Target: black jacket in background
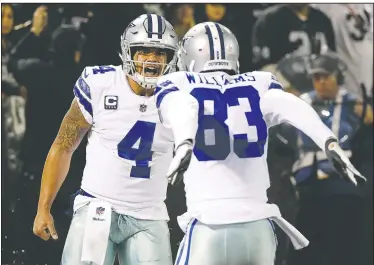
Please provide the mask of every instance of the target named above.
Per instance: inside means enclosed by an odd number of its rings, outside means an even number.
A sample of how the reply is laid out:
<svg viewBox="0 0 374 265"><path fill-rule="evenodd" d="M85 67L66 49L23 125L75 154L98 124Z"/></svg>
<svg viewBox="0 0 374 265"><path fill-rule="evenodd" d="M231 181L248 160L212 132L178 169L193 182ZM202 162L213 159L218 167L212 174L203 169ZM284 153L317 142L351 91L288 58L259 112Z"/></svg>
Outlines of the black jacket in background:
<svg viewBox="0 0 374 265"><path fill-rule="evenodd" d="M45 30L38 36L31 32L29 28L17 32L18 40L15 44L11 52L12 56L19 59L26 58L37 58L48 62L49 56L49 50L51 39L50 33L48 29Z"/></svg>
<svg viewBox="0 0 374 265"><path fill-rule="evenodd" d="M37 62L33 61L16 73L17 80L26 87L28 91L26 107L26 131L23 148L23 156L29 166L35 168L39 168L43 164L52 143L56 136L62 120L70 105L73 98L72 89L76 80L80 73L79 69L72 67L59 67L52 63L48 63L41 61Z"/></svg>
<svg viewBox="0 0 374 265"><path fill-rule="evenodd" d="M266 65L276 63L283 58L286 54L295 52L301 55L308 55L319 51L320 45L320 36L324 35L329 49L335 51L335 42L333 29L330 19L323 13L309 6L309 15L306 21L300 20L292 10L285 5L281 4L268 8L265 12L257 21L253 30L252 43L253 61L257 69L261 68Z"/></svg>

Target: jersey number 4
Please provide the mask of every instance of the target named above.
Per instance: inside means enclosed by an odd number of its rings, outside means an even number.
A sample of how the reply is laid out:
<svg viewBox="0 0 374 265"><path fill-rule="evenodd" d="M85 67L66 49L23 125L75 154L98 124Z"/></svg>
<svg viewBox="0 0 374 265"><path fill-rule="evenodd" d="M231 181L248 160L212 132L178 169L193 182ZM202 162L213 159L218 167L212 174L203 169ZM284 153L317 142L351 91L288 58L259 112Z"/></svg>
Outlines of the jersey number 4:
<svg viewBox="0 0 374 265"><path fill-rule="evenodd" d="M262 114L259 103L260 99L258 91L253 86L246 86L244 87L236 87L227 89L224 93L218 90L202 88L196 88L190 93L199 101L199 125L196 137L196 142L194 150L194 154L199 161L208 161L225 160L231 152L230 141L231 143L230 130L233 137L233 152L240 158L250 158L261 157L264 153L264 148L267 138L267 127ZM239 117L233 115L238 115L240 112L235 112L228 118L230 109L236 107L243 109L244 113L243 120ZM209 104L211 109L207 111ZM234 124L229 124L232 120ZM239 131L242 133L234 134Z"/></svg>
<svg viewBox="0 0 374 265"><path fill-rule="evenodd" d="M150 178L150 170L149 163L152 159L153 152L151 150L155 132L156 124L151 122L141 121L137 121L127 134L117 146L118 152L119 157L129 160L135 161L136 165L132 167L130 174L131 177L140 178Z"/></svg>
<svg viewBox="0 0 374 265"><path fill-rule="evenodd" d="M125 159L134 161L137 164L131 168L130 176L137 178L150 178L150 168L148 164L152 159L152 153L151 149L155 132L156 124L151 122L141 121L137 121L127 134L121 141L117 146L118 156ZM93 74L103 74L107 72L115 71L115 68L108 66L100 66L93 69ZM134 147L138 144L138 148Z"/></svg>

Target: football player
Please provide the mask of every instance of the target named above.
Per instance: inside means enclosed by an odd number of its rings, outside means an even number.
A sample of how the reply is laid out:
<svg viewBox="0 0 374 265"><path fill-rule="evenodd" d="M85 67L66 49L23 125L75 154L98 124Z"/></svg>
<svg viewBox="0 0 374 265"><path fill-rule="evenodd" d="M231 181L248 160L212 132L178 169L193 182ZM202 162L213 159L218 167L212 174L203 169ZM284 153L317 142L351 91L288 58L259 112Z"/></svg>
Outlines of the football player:
<svg viewBox="0 0 374 265"><path fill-rule="evenodd" d="M299 210L296 217L295 222L300 231L308 237L313 243L310 247L299 251L291 251L288 263L294 265L301 263L305 265L334 264L346 265L363 263L358 261L363 245L363 233L357 227L364 228L366 212L362 189L358 189L349 182L344 181L329 162L325 154L304 134L298 131L295 138L297 159L292 169L292 181L295 185L299 199ZM340 140L340 145L346 156L350 159L356 155L355 151L362 150L357 148L357 132L364 122L369 125L373 123L373 112L370 105L364 107L361 99L346 89L345 80L345 72L346 68L342 60L335 53L325 53L323 54L310 56L308 71L312 79L314 91L303 94L299 97L312 106L319 115L321 120L329 127ZM348 248L350 251L341 251ZM365 115L362 114L365 108ZM335 246L330 248L325 246Z"/></svg>
<svg viewBox="0 0 374 265"><path fill-rule="evenodd" d="M74 214L63 252L61 264L74 265L92 263L108 265L113 264L117 253L121 264L131 265L142 264L164 265L172 263L171 252L167 222L169 217L164 203L168 182L166 176L167 167L172 157L173 145L171 132L160 124L157 108L152 97L156 83L159 77L175 70L178 39L171 24L162 17L154 14L143 14L130 23L121 37L121 44L123 65L86 67L74 86L74 99L69 110L63 119L60 129L47 157L43 173L38 209L33 230L35 234L45 240L58 238L50 210L56 195L67 175L72 155L84 136L88 131L88 142L86 150L86 162L81 185L74 202Z"/></svg>
<svg viewBox="0 0 374 265"><path fill-rule="evenodd" d="M299 249L308 245L308 240L282 217L278 207L273 204L268 204L266 191L270 185L267 161L267 153L268 131L271 126L286 122L293 125L305 133L324 151L337 170L345 177L356 185L358 180L365 180L352 165L338 144L335 135L323 124L315 111L302 100L282 90L282 85L268 72L251 72L239 74L239 47L236 38L229 29L217 23L208 22L195 25L183 38L179 53L180 67L183 71L164 76L158 82L155 99L164 125L173 130L175 140L176 152L169 168L168 175L172 185L181 179L183 172L188 211L177 219L186 236L180 246L175 264L203 265L214 265L223 264L238 265L242 264L265 265L275 264L276 240L273 230L272 221L276 222L289 236L295 248Z"/></svg>

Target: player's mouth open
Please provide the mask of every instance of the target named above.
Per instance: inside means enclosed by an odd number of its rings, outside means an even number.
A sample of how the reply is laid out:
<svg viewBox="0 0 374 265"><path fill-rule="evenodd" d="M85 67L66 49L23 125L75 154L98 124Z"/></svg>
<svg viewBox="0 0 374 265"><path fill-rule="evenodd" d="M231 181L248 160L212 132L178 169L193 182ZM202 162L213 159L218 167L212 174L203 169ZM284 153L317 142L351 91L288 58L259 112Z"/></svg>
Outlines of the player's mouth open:
<svg viewBox="0 0 374 265"><path fill-rule="evenodd" d="M145 66L144 68L144 72L145 76L159 76L160 74L160 70L161 70L159 66L155 66L155 65L153 66Z"/></svg>

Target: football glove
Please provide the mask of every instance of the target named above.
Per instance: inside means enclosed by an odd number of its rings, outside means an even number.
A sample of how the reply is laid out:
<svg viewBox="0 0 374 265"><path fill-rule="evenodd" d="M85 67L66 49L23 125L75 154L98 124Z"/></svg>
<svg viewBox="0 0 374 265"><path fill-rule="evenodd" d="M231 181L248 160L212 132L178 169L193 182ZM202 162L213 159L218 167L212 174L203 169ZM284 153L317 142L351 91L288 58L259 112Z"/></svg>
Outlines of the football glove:
<svg viewBox="0 0 374 265"><path fill-rule="evenodd" d="M168 180L171 185L174 185L178 183L183 179L183 175L184 173L187 169L190 163L192 152L193 147L192 140L188 139L184 141L176 148L175 153L168 170L167 175Z"/></svg>
<svg viewBox="0 0 374 265"><path fill-rule="evenodd" d="M349 159L339 145L336 139L331 138L326 141L325 146L325 151L328 159L338 173L346 179L353 183L356 187L358 182L360 184L366 182L366 178L362 176L360 172L352 165Z"/></svg>

